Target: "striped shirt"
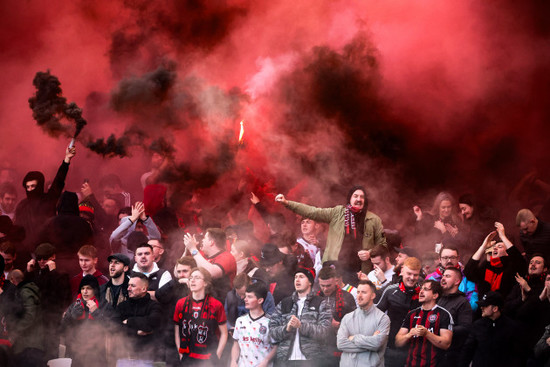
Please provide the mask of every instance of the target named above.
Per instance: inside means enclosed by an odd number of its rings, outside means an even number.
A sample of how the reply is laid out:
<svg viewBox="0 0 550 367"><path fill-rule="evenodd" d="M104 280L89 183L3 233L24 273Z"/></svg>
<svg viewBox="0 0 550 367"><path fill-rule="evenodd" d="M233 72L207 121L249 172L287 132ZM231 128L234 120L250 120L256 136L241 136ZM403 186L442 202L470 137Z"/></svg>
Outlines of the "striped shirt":
<svg viewBox="0 0 550 367"><path fill-rule="evenodd" d="M440 335L440 329L446 329L452 332L453 320L451 314L445 309L437 305L430 310L425 310L421 307L416 308L408 313L403 322L401 327L410 330L418 325L422 325L435 335ZM442 359L444 351L436 347L425 337L413 337L410 341L406 366L415 367L434 367L438 365Z"/></svg>

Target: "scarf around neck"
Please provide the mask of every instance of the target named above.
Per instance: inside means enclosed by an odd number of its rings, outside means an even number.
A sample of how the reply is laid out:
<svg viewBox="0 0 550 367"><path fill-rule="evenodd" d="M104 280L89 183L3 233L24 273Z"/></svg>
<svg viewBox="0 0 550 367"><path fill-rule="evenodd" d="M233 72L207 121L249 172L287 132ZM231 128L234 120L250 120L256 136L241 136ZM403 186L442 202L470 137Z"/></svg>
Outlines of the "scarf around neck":
<svg viewBox="0 0 550 367"><path fill-rule="evenodd" d="M347 204L345 208L344 219L345 222L346 234L350 234L350 227L353 232L353 237L357 239L356 222L355 216L363 211L361 210L363 209L357 209L353 208L351 204Z"/></svg>

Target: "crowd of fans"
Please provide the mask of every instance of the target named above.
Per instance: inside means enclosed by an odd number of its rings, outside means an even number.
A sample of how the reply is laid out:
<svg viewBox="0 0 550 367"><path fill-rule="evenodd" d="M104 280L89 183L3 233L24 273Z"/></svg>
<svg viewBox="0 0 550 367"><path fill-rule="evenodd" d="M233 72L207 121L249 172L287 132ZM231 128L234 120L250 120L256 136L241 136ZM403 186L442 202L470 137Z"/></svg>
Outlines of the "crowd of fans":
<svg viewBox="0 0 550 367"><path fill-rule="evenodd" d="M171 186L162 182L159 172L165 163L159 154L154 155L152 171L142 175L143 201L133 201L116 174L101 178L97 193L87 179L78 193L63 190L75 148L67 148L63 162L49 186L41 172L26 173L21 184L27 196L20 201L10 173L0 172L0 366L45 366L48 360L71 357L73 367L139 365L200 366L550 366L550 277L547 262L550 258L550 225L527 208L517 211L516 228L506 228L491 208L479 206L472 194L464 194L456 201L448 192L438 194L430 211L414 205L410 240L402 240L398 233L384 228L380 217L369 210L365 187L352 186L340 206L318 208L277 195L271 209L251 192L249 207L262 221L219 224L194 209L185 216L170 206L166 198Z"/></svg>

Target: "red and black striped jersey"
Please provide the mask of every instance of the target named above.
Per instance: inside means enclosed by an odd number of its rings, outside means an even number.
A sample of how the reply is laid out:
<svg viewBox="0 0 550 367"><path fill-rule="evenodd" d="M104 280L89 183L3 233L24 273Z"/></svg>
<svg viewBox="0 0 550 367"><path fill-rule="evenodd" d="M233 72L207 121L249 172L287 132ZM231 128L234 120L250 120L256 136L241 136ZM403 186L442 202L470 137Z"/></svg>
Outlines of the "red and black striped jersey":
<svg viewBox="0 0 550 367"><path fill-rule="evenodd" d="M425 310L419 307L409 312L403 321L401 327L410 330L418 325L423 326L436 335L440 335L440 329L447 329L452 331L453 322L451 314L445 309L437 305L430 310ZM415 367L436 367L443 355L443 350L436 347L425 337L415 337L410 340L406 366Z"/></svg>

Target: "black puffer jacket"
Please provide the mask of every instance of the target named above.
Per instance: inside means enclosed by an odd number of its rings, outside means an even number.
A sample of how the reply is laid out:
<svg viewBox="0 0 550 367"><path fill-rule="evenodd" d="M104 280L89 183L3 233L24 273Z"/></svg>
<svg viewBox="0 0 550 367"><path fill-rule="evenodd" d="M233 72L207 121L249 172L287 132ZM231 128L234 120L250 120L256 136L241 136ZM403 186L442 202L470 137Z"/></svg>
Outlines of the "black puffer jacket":
<svg viewBox="0 0 550 367"><path fill-rule="evenodd" d="M299 328L300 338L300 347L301 351L308 360L319 360L326 357L327 353L324 349L324 343L329 334L332 319L331 310L329 303L321 297L317 296L313 293L309 293L305 301L301 314L297 315L298 311L298 296L295 291L293 295L284 299L278 304L275 312L271 317L269 325L269 335L278 346L277 353L277 361L283 361L288 360L292 351L296 333L296 330L289 332L286 329L289 320L292 315L298 316L301 322L301 327Z"/></svg>

